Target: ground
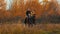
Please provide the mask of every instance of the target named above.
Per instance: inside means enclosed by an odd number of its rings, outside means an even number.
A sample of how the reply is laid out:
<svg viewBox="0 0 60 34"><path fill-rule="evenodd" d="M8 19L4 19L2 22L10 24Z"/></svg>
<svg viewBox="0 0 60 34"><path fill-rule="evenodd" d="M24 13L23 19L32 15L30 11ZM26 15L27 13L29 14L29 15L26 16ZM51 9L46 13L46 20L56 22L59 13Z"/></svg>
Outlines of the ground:
<svg viewBox="0 0 60 34"><path fill-rule="evenodd" d="M13 24L7 23L3 23L5 24L0 24L0 34L60 34L60 24L38 24L31 26L30 27L22 23L11 23Z"/></svg>

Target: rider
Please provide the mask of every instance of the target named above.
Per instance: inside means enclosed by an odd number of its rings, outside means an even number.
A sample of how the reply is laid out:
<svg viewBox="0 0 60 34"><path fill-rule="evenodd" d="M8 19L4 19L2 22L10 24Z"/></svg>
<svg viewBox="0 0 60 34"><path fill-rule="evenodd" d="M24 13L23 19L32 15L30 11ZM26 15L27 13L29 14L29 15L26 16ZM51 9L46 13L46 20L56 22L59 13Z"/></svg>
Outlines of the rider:
<svg viewBox="0 0 60 34"><path fill-rule="evenodd" d="M26 11L26 14L25 23L25 25L27 21L28 24L34 24L35 22L35 13L29 9Z"/></svg>
<svg viewBox="0 0 60 34"><path fill-rule="evenodd" d="M30 22L28 23L31 24L30 17L31 19L31 10L29 8L26 12L26 14L25 23L26 25L26 22Z"/></svg>
<svg viewBox="0 0 60 34"><path fill-rule="evenodd" d="M31 12L29 8L26 12L26 17L30 18L29 17L31 16Z"/></svg>

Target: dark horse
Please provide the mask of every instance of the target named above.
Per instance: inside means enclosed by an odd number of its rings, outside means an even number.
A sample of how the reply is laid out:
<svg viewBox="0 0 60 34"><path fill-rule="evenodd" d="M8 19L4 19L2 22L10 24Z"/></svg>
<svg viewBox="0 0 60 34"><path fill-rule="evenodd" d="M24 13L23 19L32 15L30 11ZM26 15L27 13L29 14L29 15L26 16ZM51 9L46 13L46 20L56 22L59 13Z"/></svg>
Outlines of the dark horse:
<svg viewBox="0 0 60 34"><path fill-rule="evenodd" d="M26 16L24 23L30 25L35 24L35 14L32 15L34 16L29 16L31 15L31 11L27 11L26 14L27 18Z"/></svg>

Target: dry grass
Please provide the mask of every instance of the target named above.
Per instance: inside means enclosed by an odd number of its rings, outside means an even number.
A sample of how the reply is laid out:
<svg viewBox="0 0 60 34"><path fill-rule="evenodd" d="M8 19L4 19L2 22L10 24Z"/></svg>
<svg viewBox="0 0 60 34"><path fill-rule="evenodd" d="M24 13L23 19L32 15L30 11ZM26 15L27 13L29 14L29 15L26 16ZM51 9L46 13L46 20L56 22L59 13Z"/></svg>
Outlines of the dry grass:
<svg viewBox="0 0 60 34"><path fill-rule="evenodd" d="M26 25L19 23L15 24L17 23L12 23L14 24L0 24L0 34L60 34L60 24L37 24L33 26L30 27Z"/></svg>

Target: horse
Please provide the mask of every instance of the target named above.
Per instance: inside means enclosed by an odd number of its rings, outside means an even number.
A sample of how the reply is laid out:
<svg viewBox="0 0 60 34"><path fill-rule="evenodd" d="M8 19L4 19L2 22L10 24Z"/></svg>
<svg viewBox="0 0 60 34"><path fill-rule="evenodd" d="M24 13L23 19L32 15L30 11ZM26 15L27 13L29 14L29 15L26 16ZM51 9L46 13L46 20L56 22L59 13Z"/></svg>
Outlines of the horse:
<svg viewBox="0 0 60 34"><path fill-rule="evenodd" d="M30 17L26 17L24 23L30 25L36 24L35 23L35 15L34 15Z"/></svg>
<svg viewBox="0 0 60 34"><path fill-rule="evenodd" d="M26 11L26 16L24 22L26 24L31 25L35 24L35 13L33 11L29 10Z"/></svg>

